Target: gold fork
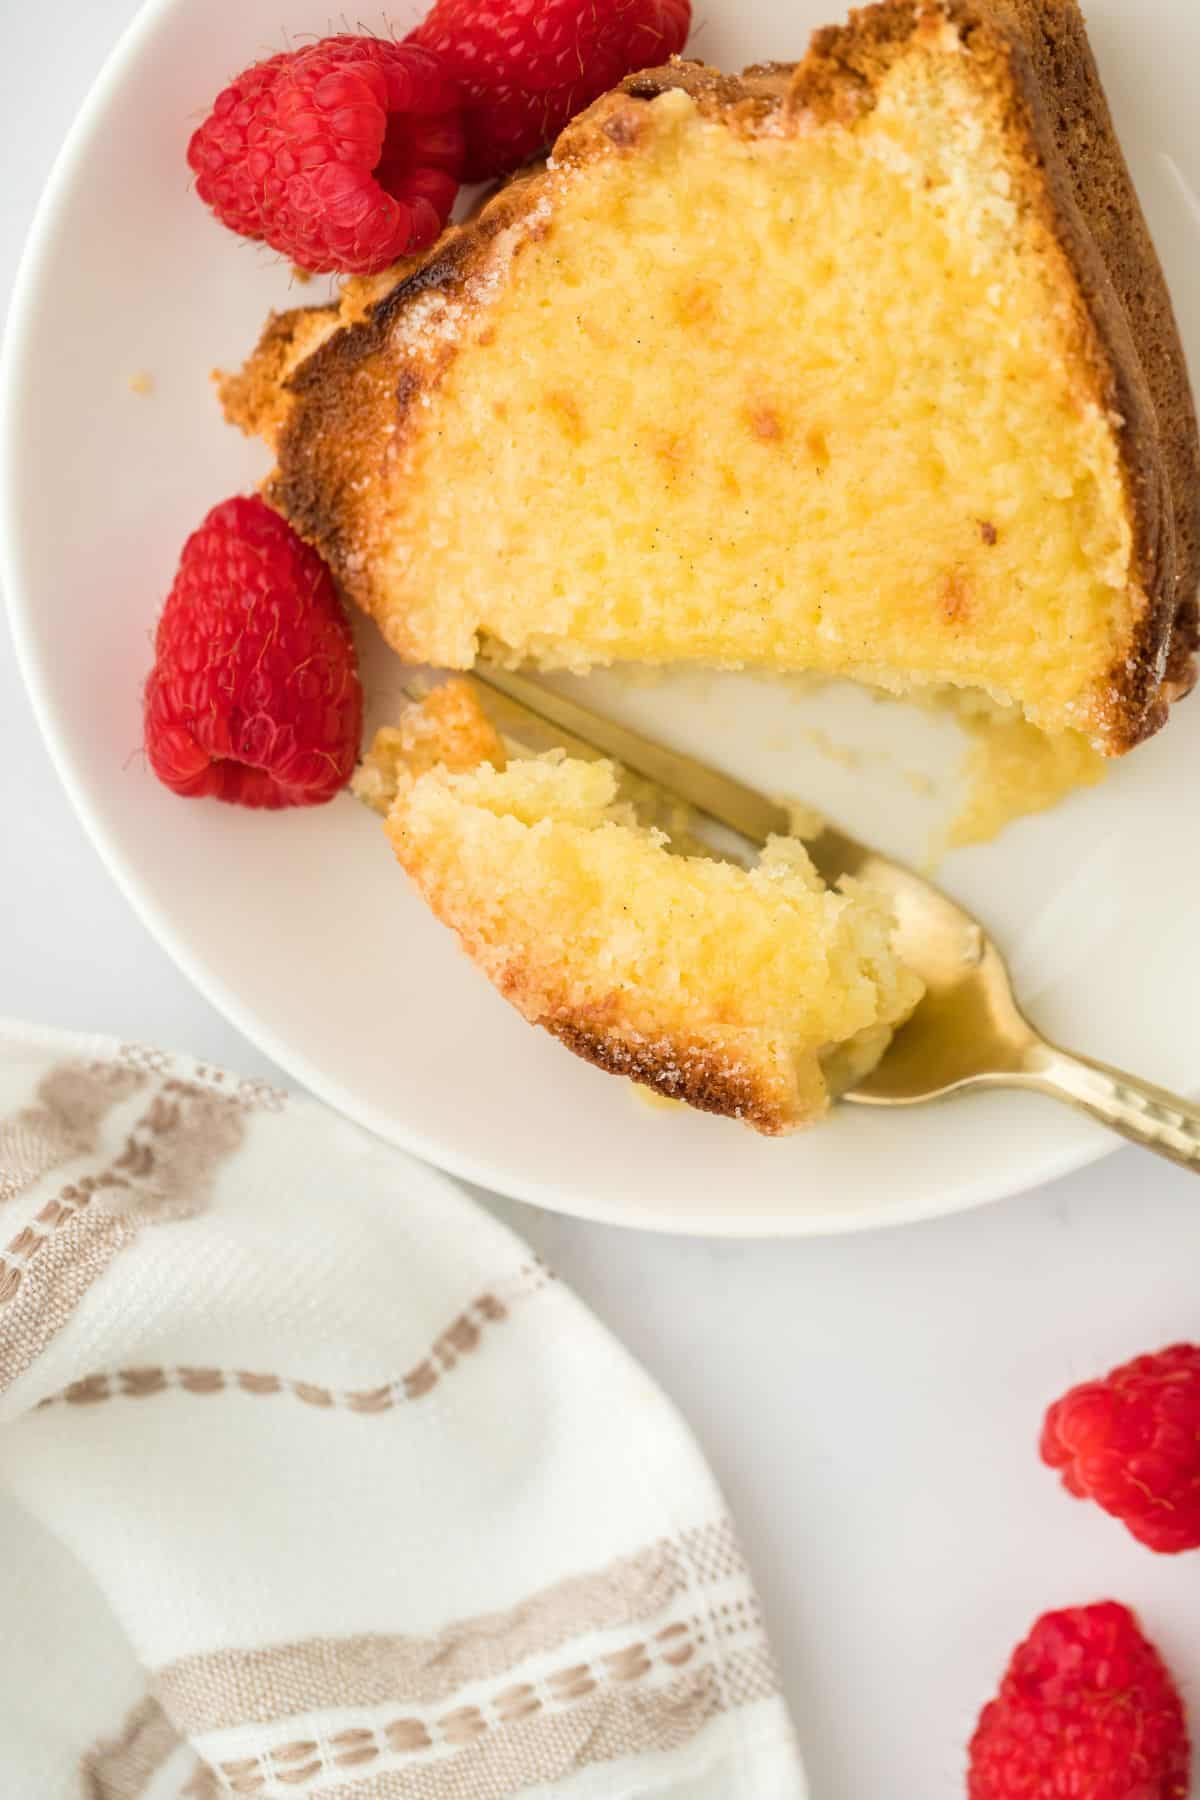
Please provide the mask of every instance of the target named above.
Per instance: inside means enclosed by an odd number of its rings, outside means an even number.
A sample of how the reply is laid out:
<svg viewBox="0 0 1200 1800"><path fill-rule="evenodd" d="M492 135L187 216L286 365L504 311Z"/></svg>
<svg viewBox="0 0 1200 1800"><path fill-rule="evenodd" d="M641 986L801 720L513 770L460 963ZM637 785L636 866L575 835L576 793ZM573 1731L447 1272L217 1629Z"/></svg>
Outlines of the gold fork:
<svg viewBox="0 0 1200 1800"><path fill-rule="evenodd" d="M926 995L873 1071L840 1098L853 1103L876 1106L910 1105L981 1087L1021 1087L1064 1101L1136 1143L1193 1170L1200 1170L1200 1106L1113 1067L1061 1049L1043 1037L1018 1008L1004 960L980 923L927 880L828 824L805 844L820 875L830 887L845 875L863 878L890 896L896 919L895 943L899 957L925 981ZM518 674L488 665L473 671L485 697L519 724L534 724L617 761L670 796L760 846L772 835L788 835L793 829L787 809L734 779Z"/></svg>

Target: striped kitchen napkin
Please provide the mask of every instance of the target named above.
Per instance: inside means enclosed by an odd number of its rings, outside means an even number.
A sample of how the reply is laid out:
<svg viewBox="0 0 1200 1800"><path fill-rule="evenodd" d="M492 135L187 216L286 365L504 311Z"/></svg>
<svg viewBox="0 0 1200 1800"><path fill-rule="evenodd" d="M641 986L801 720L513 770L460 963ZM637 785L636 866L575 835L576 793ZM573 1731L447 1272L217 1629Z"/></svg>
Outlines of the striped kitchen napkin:
<svg viewBox="0 0 1200 1800"><path fill-rule="evenodd" d="M805 1784L749 1574L717 1489L687 1429L646 1375L525 1246L444 1179L316 1104L149 1048L8 1027L0 1031L0 1747L4 1800L208 1800L224 1794L340 1800L499 1800L508 1795L561 1795L566 1800L803 1800Z"/></svg>

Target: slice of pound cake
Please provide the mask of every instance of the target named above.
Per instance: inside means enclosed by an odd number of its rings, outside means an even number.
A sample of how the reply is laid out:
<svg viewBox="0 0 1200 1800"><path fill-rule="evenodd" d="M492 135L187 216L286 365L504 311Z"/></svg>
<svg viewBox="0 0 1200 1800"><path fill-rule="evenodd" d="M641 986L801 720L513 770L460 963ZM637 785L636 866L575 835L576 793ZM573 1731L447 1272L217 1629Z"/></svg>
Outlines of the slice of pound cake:
<svg viewBox="0 0 1200 1800"><path fill-rule="evenodd" d="M267 495L319 549L404 658L467 667L479 651L576 669L617 659L824 672L904 690L956 684L1017 705L1045 731L1078 730L1106 754L1121 753L1156 729L1191 679L1200 495L1195 418L1169 298L1113 132L1075 0L887 0L816 36L804 61L730 77L684 62L629 78L568 127L545 167L518 178L384 290L356 285L344 306L277 317L247 369L226 384L227 410L277 449Z"/></svg>
<svg viewBox="0 0 1200 1800"><path fill-rule="evenodd" d="M463 682L451 682L405 714L400 727L379 733L355 783L360 796L383 812L396 856L437 917L456 932L465 951L516 1009L591 1062L707 1111L736 1116L764 1133L780 1134L822 1116L835 1089L873 1065L922 994L921 981L896 961L887 901L859 883L836 892L825 888L797 839L773 839L755 868L671 851L662 832L641 825L611 763L549 756L510 759Z"/></svg>

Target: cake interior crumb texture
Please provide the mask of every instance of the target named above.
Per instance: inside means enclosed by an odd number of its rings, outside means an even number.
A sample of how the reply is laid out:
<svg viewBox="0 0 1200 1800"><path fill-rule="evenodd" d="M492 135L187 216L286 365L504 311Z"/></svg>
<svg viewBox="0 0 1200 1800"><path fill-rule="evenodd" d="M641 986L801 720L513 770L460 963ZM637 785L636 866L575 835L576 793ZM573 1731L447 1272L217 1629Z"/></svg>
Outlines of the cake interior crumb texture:
<svg viewBox="0 0 1200 1800"><path fill-rule="evenodd" d="M1014 704L1046 731L1076 730L1111 755L1155 729L1188 676L1173 632L1185 586L1195 587L1195 425L1170 309L1097 89L1086 87L1080 26L1073 110L1032 51L1035 29L1078 18L1072 0L975 7L891 0L818 37L804 63L735 80L686 64L630 80L568 127L547 168L519 180L355 314L275 322L257 368L270 394L230 391L231 411L275 439L279 465L268 490L407 659L465 668L484 646L503 657L577 669L616 659L818 671L905 691L950 683ZM1103 250L1083 211L1089 165L1077 137L1087 127L1111 220Z"/></svg>
<svg viewBox="0 0 1200 1800"><path fill-rule="evenodd" d="M703 856L673 854L662 832L641 825L611 763L548 756L509 759L487 727L467 737L461 716L452 722L447 762L432 763L429 748L462 700L433 699L377 738L356 783L363 798L389 807L386 825L396 856L439 919L455 931L466 952L516 1008L590 1061L706 1110L731 1114L767 1133L785 1132L824 1114L831 1090L872 1065L921 994L920 980L900 965L891 946L892 919L885 900L857 883L835 892L824 887L797 839L773 839L753 869ZM463 767L478 746L492 759Z"/></svg>
<svg viewBox="0 0 1200 1800"><path fill-rule="evenodd" d="M446 375L438 407L442 429L415 436L403 527L383 555L401 598L400 632L437 663L468 664L482 633L525 657L568 666L614 657L806 668L878 679L965 679L1023 699L1050 720L1082 700L1072 642L1109 644L1145 598L1131 589L1131 546L1112 434L1099 402L1082 397L1062 340L1070 325L1038 266L1015 250L1022 224L997 143L969 184L954 180L968 160L953 138L978 123L962 76L948 59L912 60L857 135L831 129L812 142L737 139L675 90L650 105L651 161L614 157L563 192L552 231L523 249L521 275L485 312L496 340L483 355L461 355Z"/></svg>

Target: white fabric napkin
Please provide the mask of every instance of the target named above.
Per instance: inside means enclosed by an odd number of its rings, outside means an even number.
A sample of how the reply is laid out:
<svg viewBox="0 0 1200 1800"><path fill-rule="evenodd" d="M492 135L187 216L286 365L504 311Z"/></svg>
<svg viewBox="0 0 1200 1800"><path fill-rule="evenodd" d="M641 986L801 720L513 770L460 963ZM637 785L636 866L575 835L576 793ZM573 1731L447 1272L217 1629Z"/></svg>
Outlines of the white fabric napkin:
<svg viewBox="0 0 1200 1800"><path fill-rule="evenodd" d="M439 1176L311 1102L149 1049L7 1027L0 1031L0 1780L6 1800L208 1800L223 1794L356 1800L498 1800L513 1794L580 1800L803 1800L806 1788L748 1572L715 1484L685 1426L640 1368L519 1241Z"/></svg>

